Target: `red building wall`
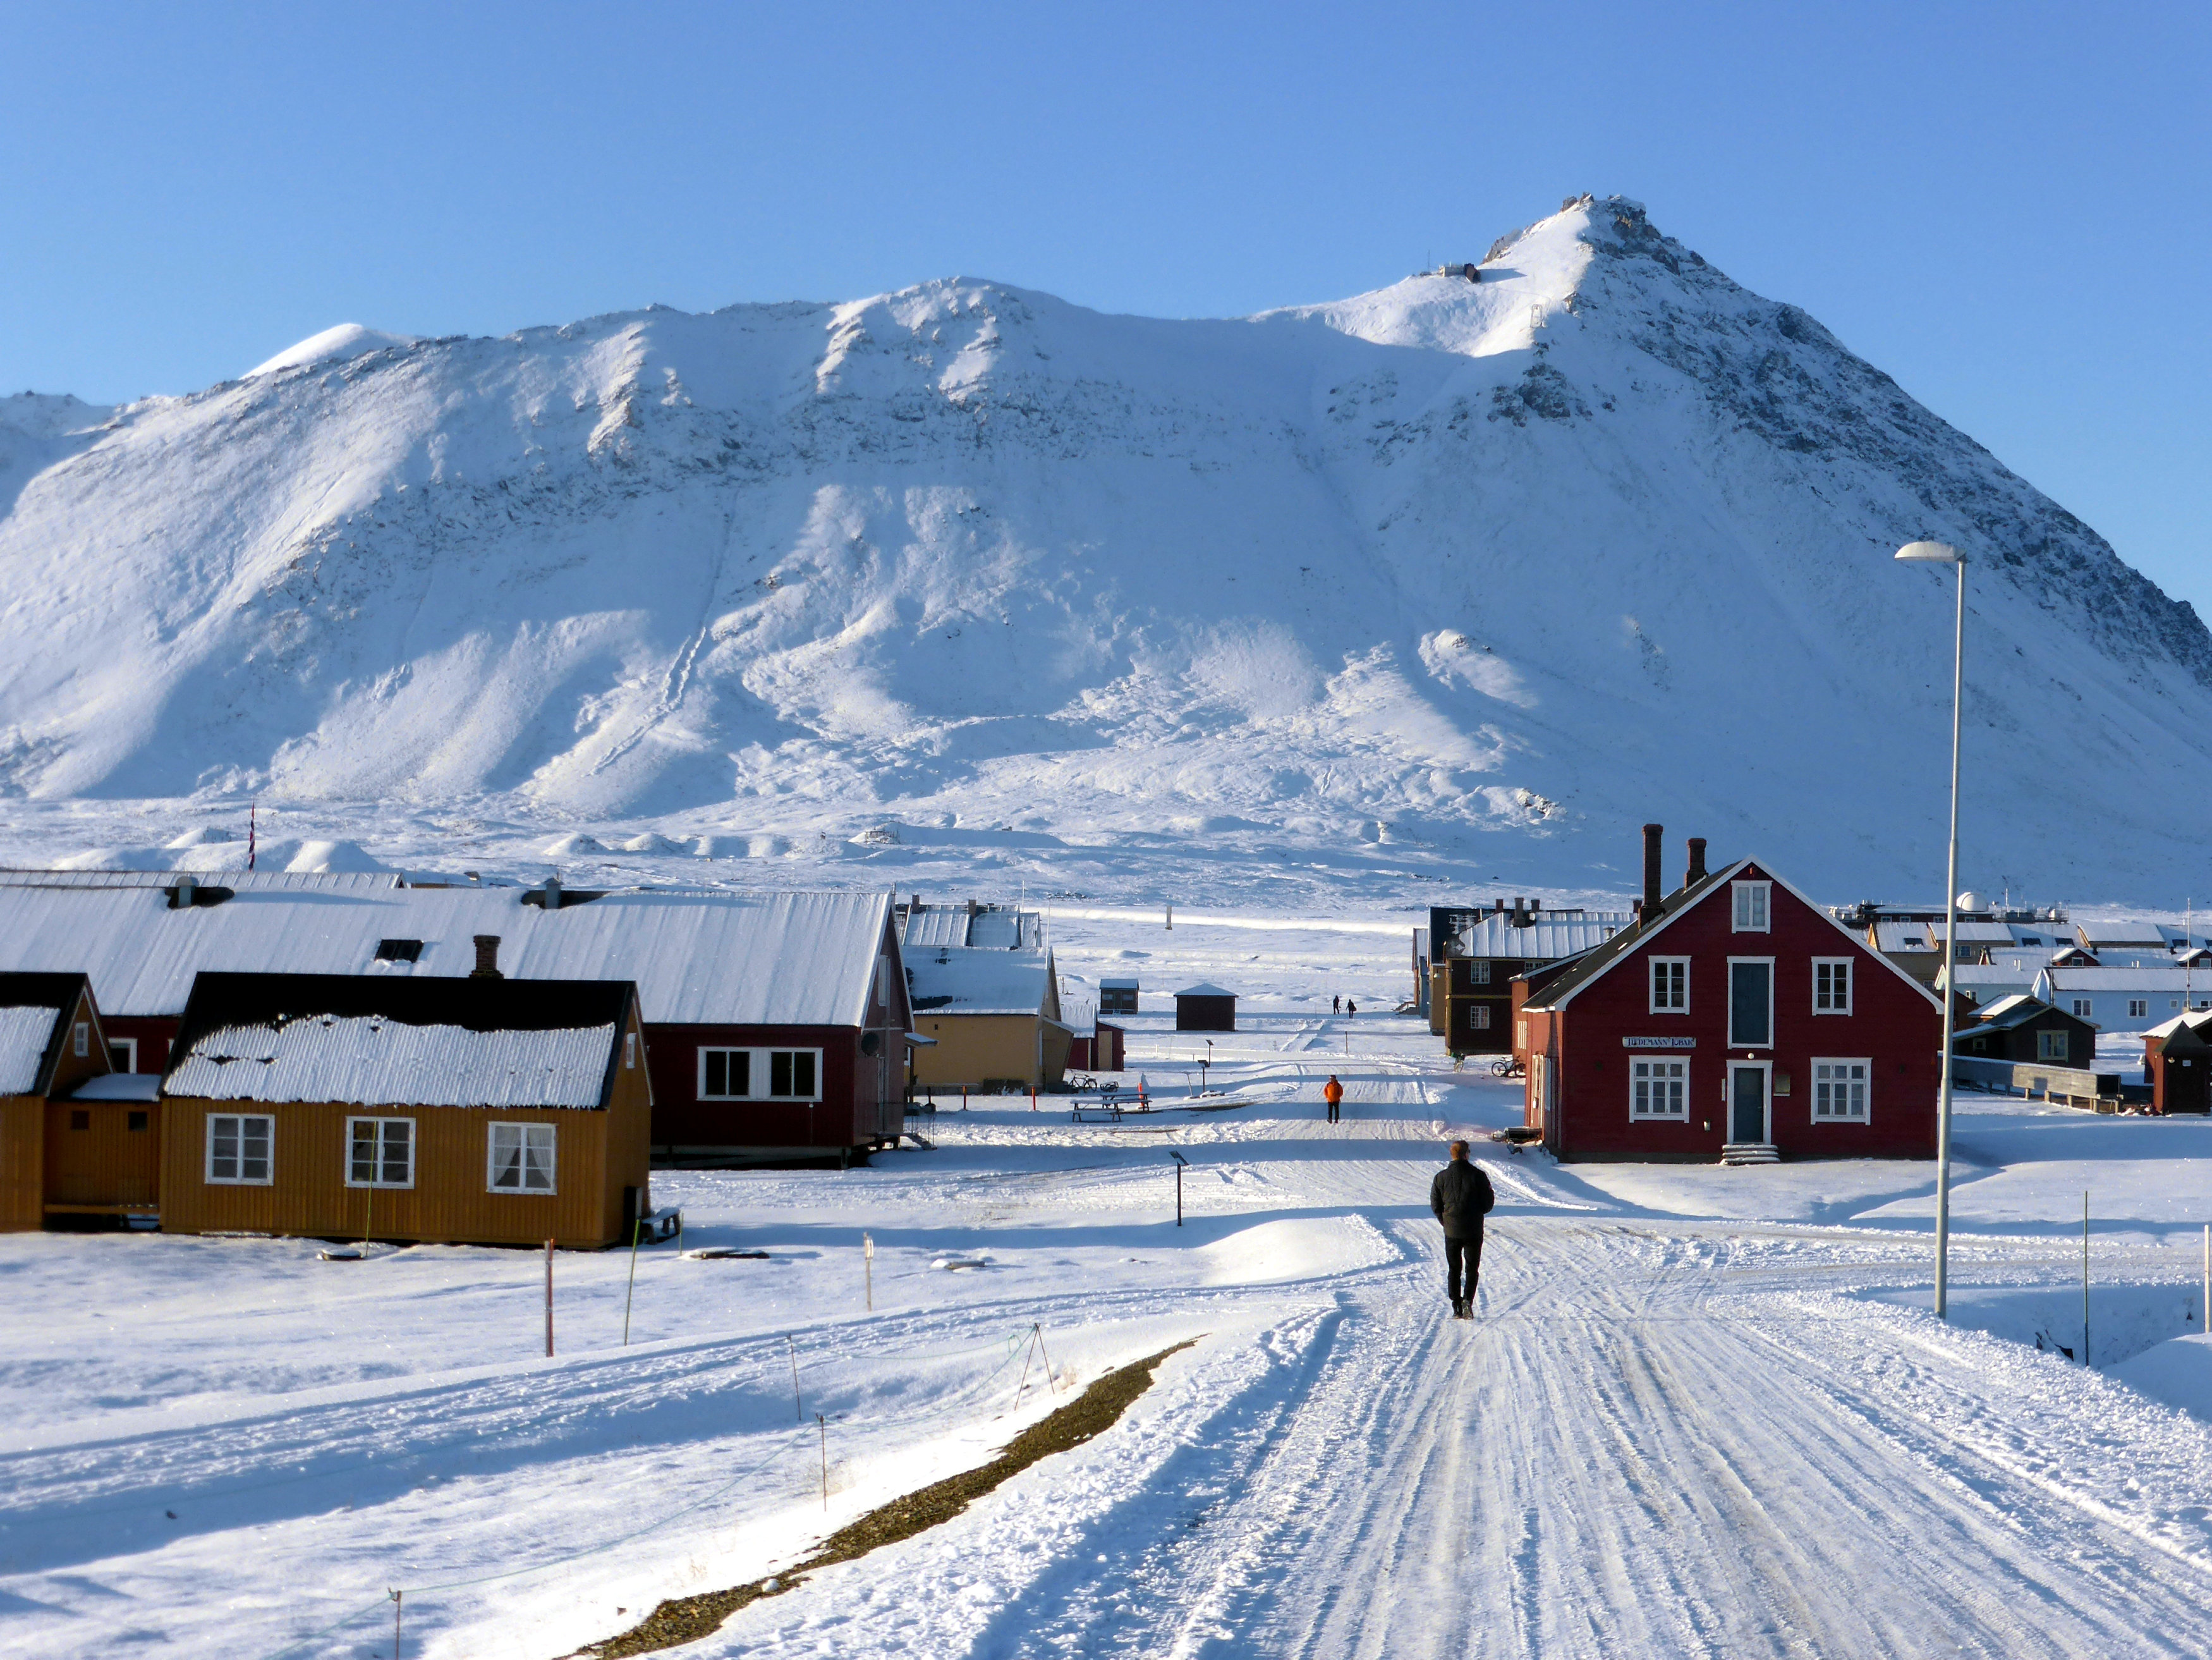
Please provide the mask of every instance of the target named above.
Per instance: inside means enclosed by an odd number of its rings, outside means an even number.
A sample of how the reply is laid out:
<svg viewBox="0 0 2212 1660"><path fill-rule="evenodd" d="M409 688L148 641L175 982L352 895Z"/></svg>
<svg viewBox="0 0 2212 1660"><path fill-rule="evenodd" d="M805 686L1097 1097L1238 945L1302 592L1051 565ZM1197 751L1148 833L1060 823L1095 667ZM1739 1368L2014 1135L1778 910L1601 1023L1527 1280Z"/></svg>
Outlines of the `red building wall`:
<svg viewBox="0 0 2212 1660"><path fill-rule="evenodd" d="M1728 1137L1728 1060L1771 1061L1777 1078L1788 1075L1790 1093L1775 1092L1771 1104L1771 1140L1784 1158L1934 1157L1940 1075L1941 1012L1933 999L1777 881L1771 891L1771 930L1735 933L1729 881L1631 950L1556 1011L1528 1010L1529 1050L1556 1069L1557 1112L1542 1124L1540 1069L1532 1063L1525 1104L1528 1125L1545 1128L1547 1143L1561 1159L1717 1160ZM1631 1118L1630 1037L1689 1037L1695 1047L1674 1054L1690 1061L1687 1122ZM1729 1049L1728 962L1730 957L1773 958L1773 1045ZM1867 1122L1814 1122L1814 1058L1866 1058L1871 1062ZM1650 958L1691 958L1688 1012L1650 1012ZM1852 959L1853 1009L1848 1016L1813 1012L1815 958ZM1773 879L1753 865L1732 879Z"/></svg>

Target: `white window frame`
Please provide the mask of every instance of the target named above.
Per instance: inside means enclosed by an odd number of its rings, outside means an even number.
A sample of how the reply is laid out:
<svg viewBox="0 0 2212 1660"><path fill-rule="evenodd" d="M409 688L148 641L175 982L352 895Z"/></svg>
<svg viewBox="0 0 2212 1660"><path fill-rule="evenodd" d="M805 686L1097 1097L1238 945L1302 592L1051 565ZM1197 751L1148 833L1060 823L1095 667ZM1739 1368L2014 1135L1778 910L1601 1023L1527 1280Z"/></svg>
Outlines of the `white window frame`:
<svg viewBox="0 0 2212 1660"><path fill-rule="evenodd" d="M90 1056L90 1023L86 1021L75 1022L72 1037L73 1055L82 1058Z"/></svg>
<svg viewBox="0 0 2212 1660"><path fill-rule="evenodd" d="M112 1037L107 1039L111 1065L120 1073L136 1073L138 1042L135 1037Z"/></svg>
<svg viewBox="0 0 2212 1660"><path fill-rule="evenodd" d="M635 1069L638 1057L638 1034L633 1031L625 1033L624 1045L625 1061L625 1069Z"/></svg>
<svg viewBox="0 0 2212 1660"><path fill-rule="evenodd" d="M1732 957L1728 958L1729 975L1724 994L1726 998L1725 1017L1728 1025L1726 1047L1731 1049L1776 1049L1776 1011L1777 994L1775 968L1776 959L1771 957ZM1734 968L1740 964L1764 964L1767 969L1768 993L1766 1025L1768 1035L1764 1042L1739 1042L1735 1029Z"/></svg>
<svg viewBox="0 0 2212 1660"><path fill-rule="evenodd" d="M1680 1055L1632 1055L1629 1067L1629 1117L1634 1122L1688 1122L1691 1081L1689 1058ZM1638 1104L1647 1101L1663 1085L1680 1109L1660 1110Z"/></svg>
<svg viewBox="0 0 2212 1660"><path fill-rule="evenodd" d="M204 1181L210 1185L274 1185L274 1116L267 1113L207 1113L204 1155ZM258 1176L246 1174L246 1125L249 1122L262 1124L264 1172ZM225 1123L232 1125L229 1135L234 1145L234 1173L226 1176L216 1172L218 1127Z"/></svg>
<svg viewBox="0 0 2212 1660"><path fill-rule="evenodd" d="M2148 999L2129 999L2127 1018L2148 1018Z"/></svg>
<svg viewBox="0 0 2212 1660"><path fill-rule="evenodd" d="M696 1061L696 1090L699 1101L817 1104L823 1099L823 1051L817 1048L702 1045L698 1048ZM779 1055L811 1056L814 1085L810 1094L773 1094L773 1058ZM741 1054L748 1055L746 1093L709 1093L708 1088L708 1055Z"/></svg>
<svg viewBox="0 0 2212 1660"><path fill-rule="evenodd" d="M1867 1125L1871 1122L1870 1098L1874 1069L1870 1057L1814 1057L1808 1061L1813 1080L1809 1109L1813 1124ZM1824 1093L1832 1101L1834 1091L1840 1086L1847 1090L1856 1085L1856 1111L1823 1113L1821 1110ZM1822 1079L1823 1067L1855 1067L1863 1068L1863 1078Z"/></svg>
<svg viewBox="0 0 2212 1660"><path fill-rule="evenodd" d="M343 1183L347 1188L392 1190L412 1189L416 1184L416 1153L419 1144L416 1121L409 1117L361 1115L347 1117L343 1157ZM355 1173L356 1128L357 1125L375 1125L372 1169L377 1173L367 1181L357 1179ZM404 1125L405 1173L404 1180L388 1180L383 1174L387 1163L387 1144L391 1138L387 1126Z"/></svg>
<svg viewBox="0 0 2212 1660"><path fill-rule="evenodd" d="M1691 958L1686 956L1655 956L1649 958L1646 978L1648 1012L1654 1014L1670 1013L1688 1014L1689 1007ZM1662 967L1680 967L1679 1002L1662 1001L1660 984Z"/></svg>
<svg viewBox="0 0 2212 1660"><path fill-rule="evenodd" d="M1772 882L1765 880L1747 879L1731 882L1731 908L1732 932L1771 933L1771 899Z"/></svg>
<svg viewBox="0 0 2212 1660"><path fill-rule="evenodd" d="M1855 959L1846 957L1836 958L1814 958L1812 967L1812 1012L1816 1016L1838 1015L1848 1016L1852 1013L1855 992ZM1832 1001L1833 971L1840 970L1843 978L1843 994L1841 1006L1821 1007L1821 970L1825 968L1831 970L1831 997Z"/></svg>
<svg viewBox="0 0 2212 1660"><path fill-rule="evenodd" d="M1492 983L1492 962L1486 958L1473 958L1469 960L1468 978L1470 985L1479 985L1486 986Z"/></svg>
<svg viewBox="0 0 2212 1660"><path fill-rule="evenodd" d="M1470 1031L1489 1031L1492 1025L1492 1006L1487 1004L1475 1004L1468 1007L1468 1026Z"/></svg>
<svg viewBox="0 0 2212 1660"><path fill-rule="evenodd" d="M557 1193L557 1125L530 1122L494 1122L487 1124L487 1190L493 1194L514 1196L548 1196ZM524 1180L510 1185L501 1183L501 1144L504 1140L519 1157L515 1164L519 1175L526 1178L533 1173L530 1150L534 1145L544 1151L544 1184L537 1186Z"/></svg>
<svg viewBox="0 0 2212 1660"><path fill-rule="evenodd" d="M2087 1019L2094 1018L2094 1000L2087 997L2076 996L2070 999L2070 1012L2075 1018Z"/></svg>
<svg viewBox="0 0 2212 1660"><path fill-rule="evenodd" d="M2070 1063L2070 1032L2046 1028L2037 1031L2037 1061L2039 1064L2051 1064L2067 1065ZM2055 1055L2048 1051L2055 1043L2062 1051Z"/></svg>

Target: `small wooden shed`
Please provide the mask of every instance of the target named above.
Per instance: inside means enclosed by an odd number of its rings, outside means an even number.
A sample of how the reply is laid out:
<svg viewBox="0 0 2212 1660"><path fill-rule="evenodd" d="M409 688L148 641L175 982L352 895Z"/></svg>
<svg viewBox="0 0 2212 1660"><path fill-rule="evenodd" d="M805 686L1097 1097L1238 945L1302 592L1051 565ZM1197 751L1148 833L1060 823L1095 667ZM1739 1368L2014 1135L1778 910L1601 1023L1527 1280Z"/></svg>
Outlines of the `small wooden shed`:
<svg viewBox="0 0 2212 1660"><path fill-rule="evenodd" d="M1977 1010L1955 1034L1956 1053L1964 1056L2006 1060L2019 1063L2094 1070L2097 1029L2089 1022L2026 994L2015 994L1998 1000L1984 1010Z"/></svg>
<svg viewBox="0 0 2212 1660"><path fill-rule="evenodd" d="M1139 1012L1139 982L1135 978L1113 977L1100 979L1097 1010L1098 1014L1134 1014Z"/></svg>
<svg viewBox="0 0 2212 1660"><path fill-rule="evenodd" d="M427 1242L597 1247L622 1242L633 1219L647 1212L651 1096L633 982L201 973L196 979L163 1080L162 1224L165 1232L228 1231Z"/></svg>
<svg viewBox="0 0 2212 1660"><path fill-rule="evenodd" d="M110 1068L108 1053L88 977L82 973L0 973L0 1231L38 1230L51 1210L76 1208L69 1198L109 1199L125 1184L134 1146L123 1114L99 1111L58 1100ZM150 1152L153 1136L142 1134L135 1139ZM140 1111L137 1129L144 1131L146 1113Z"/></svg>
<svg viewBox="0 0 2212 1660"><path fill-rule="evenodd" d="M2158 1115L2212 1113L2212 1043L2207 1043L2205 1032L2212 1027L2212 1013L2190 1013L2176 1018L2145 1034L2146 1070L2152 1091L2153 1111Z"/></svg>
<svg viewBox="0 0 2212 1660"><path fill-rule="evenodd" d="M1211 982L1200 982L1175 993L1176 1031L1218 1032L1236 1031L1236 994Z"/></svg>

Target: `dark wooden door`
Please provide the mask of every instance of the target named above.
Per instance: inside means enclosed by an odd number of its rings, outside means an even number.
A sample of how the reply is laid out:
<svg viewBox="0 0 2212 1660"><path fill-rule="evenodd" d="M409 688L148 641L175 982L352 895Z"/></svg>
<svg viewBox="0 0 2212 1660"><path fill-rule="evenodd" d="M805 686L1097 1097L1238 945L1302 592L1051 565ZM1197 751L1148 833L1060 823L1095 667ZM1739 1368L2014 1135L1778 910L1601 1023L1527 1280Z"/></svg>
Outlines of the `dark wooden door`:
<svg viewBox="0 0 2212 1660"><path fill-rule="evenodd" d="M1730 1142L1741 1144L1764 1144L1769 1140L1767 1124L1767 1072L1764 1067L1740 1065L1730 1067Z"/></svg>
<svg viewBox="0 0 2212 1660"><path fill-rule="evenodd" d="M2167 1056L2164 1062L2164 1110L2167 1113L2206 1114L2212 1103L2212 1069L2202 1055Z"/></svg>

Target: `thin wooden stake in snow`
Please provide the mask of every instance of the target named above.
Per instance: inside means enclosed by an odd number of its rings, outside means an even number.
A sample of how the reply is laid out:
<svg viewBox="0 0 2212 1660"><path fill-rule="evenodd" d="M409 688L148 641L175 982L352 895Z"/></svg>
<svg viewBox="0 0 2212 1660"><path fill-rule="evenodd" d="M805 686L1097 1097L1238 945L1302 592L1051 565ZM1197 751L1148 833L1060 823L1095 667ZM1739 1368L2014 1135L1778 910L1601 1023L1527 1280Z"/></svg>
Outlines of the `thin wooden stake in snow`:
<svg viewBox="0 0 2212 1660"><path fill-rule="evenodd" d="M625 1347L629 1344L632 1305L634 1299L635 1280L638 1248L641 1235L642 1219L641 1215L634 1220L633 1250L630 1260L628 1285L626 1293L623 1343Z"/></svg>
<svg viewBox="0 0 2212 1660"><path fill-rule="evenodd" d="M794 1392L794 1401L797 1420L803 1423L805 1414L799 1392L799 1377L796 1359L795 1341L787 1335L787 1341L789 1347Z"/></svg>
<svg viewBox="0 0 2212 1660"><path fill-rule="evenodd" d="M828 1507L829 1492L827 1477L826 1437L826 1420L822 1414L817 1413L817 1416L821 1438L821 1457L823 1506L826 1513Z"/></svg>
<svg viewBox="0 0 2212 1660"><path fill-rule="evenodd" d="M2203 1257L2204 1317L2201 1330L2212 1331L2212 1224L2207 1224L2204 1229Z"/></svg>
<svg viewBox="0 0 2212 1660"><path fill-rule="evenodd" d="M2082 1346L2083 1363L2085 1366L2090 1365L2089 1336L2089 1194L2085 1190L2083 1213L2082 1268L2083 1331Z"/></svg>
<svg viewBox="0 0 2212 1660"><path fill-rule="evenodd" d="M400 1589L392 1589L390 1594L394 1604L394 1640L393 1660L399 1660L402 1635L403 1593Z"/></svg>
<svg viewBox="0 0 2212 1660"><path fill-rule="evenodd" d="M552 1359L555 1353L553 1283L555 1240L549 1238L544 1245L544 1313L545 1356Z"/></svg>
<svg viewBox="0 0 2212 1660"><path fill-rule="evenodd" d="M1042 1340L1041 1323L1033 1323L1033 1329L1040 1356L1043 1362L1048 1389L1056 1395L1056 1385L1054 1382L1052 1369Z"/></svg>
<svg viewBox="0 0 2212 1660"><path fill-rule="evenodd" d="M863 1240L864 1259L864 1271L866 1281L866 1310L872 1312L872 1262L874 1252L872 1237L864 1232Z"/></svg>

